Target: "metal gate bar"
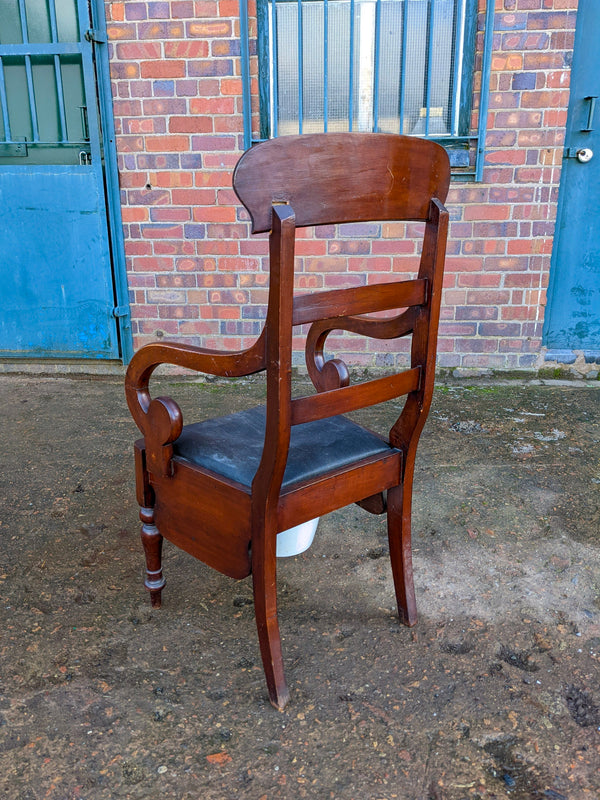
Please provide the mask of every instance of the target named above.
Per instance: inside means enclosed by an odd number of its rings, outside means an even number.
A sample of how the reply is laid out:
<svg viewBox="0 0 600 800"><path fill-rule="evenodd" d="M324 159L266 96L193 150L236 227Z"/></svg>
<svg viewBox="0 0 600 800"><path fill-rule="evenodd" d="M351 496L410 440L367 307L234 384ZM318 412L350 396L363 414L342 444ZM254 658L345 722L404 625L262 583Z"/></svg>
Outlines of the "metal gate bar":
<svg viewBox="0 0 600 800"><path fill-rule="evenodd" d="M425 137L429 137L430 129L431 99L431 83L432 65L433 43L433 32L435 25L435 0L430 0L428 7L428 14L426 30L427 30L427 42L428 40L425 73Z"/></svg>
<svg viewBox="0 0 600 800"><path fill-rule="evenodd" d="M376 0L375 11L375 30L374 53L374 68L373 91L373 131L377 132L379 128L379 94L380 72L381 40L381 0Z"/></svg>
<svg viewBox="0 0 600 800"><path fill-rule="evenodd" d="M482 79L480 93L480 104L478 114L478 124L477 147L475 180L482 181L485 153L485 140L487 129L487 121L489 101L489 87L491 71L493 36L494 6L494 0L486 0L486 15L482 63Z"/></svg>
<svg viewBox="0 0 600 800"><path fill-rule="evenodd" d="M59 123L61 135L61 143L67 142L67 128L64 98L64 91L62 81L62 75L59 55L55 54L54 59L55 84L56 86L59 110ZM50 19L51 39L53 43L58 43L58 33L56 15L55 0L48 0L48 6Z"/></svg>
<svg viewBox="0 0 600 800"><path fill-rule="evenodd" d="M303 134L303 96L304 92L303 57L304 53L303 36L303 27L302 0L297 0L298 17L297 28L298 50L298 107L299 129L299 134Z"/></svg>
<svg viewBox="0 0 600 800"><path fill-rule="evenodd" d="M1 56L0 58L0 103L4 132L4 137L5 141L11 141L11 130L8 109L7 96L5 82L4 69Z"/></svg>
<svg viewBox="0 0 600 800"><path fill-rule="evenodd" d="M349 54L349 112L348 117L349 127L349 131L353 131L354 111L354 53L355 31L355 0L350 0L350 31Z"/></svg>
<svg viewBox="0 0 600 800"><path fill-rule="evenodd" d="M33 141L39 142L39 133L37 117L37 113L34 95L33 77L31 65L31 58L28 53L24 58L26 74L27 86ZM19 7L23 44L29 44L26 13L24 0L19 0Z"/></svg>
<svg viewBox="0 0 600 800"><path fill-rule="evenodd" d="M327 132L328 128L329 105L328 84L329 75L328 74L328 43L329 38L328 33L329 11L328 0L324 0L323 13L324 42L323 51L324 73L323 98L324 106L324 131Z"/></svg>
<svg viewBox="0 0 600 800"><path fill-rule="evenodd" d="M461 86L462 72L461 68L464 50L464 28L466 12L466 0L460 0L457 11L456 27L461 34L455 37L454 66L453 84L457 97L461 97ZM458 135L459 129L460 104L458 102L452 110L451 131L454 136Z"/></svg>
<svg viewBox="0 0 600 800"><path fill-rule="evenodd" d="M276 0L270 0L273 50L273 57L276 63L278 56L277 33L277 9ZM276 109L276 99L278 96L278 82L277 71L273 71L272 89L273 95L269 98L270 102L270 108ZM277 114L272 115L271 125L273 132L273 136L277 138L278 132Z"/></svg>
<svg viewBox="0 0 600 800"><path fill-rule="evenodd" d="M399 128L398 133L402 134L404 127L405 103L406 81L406 71L407 49L408 34L407 13L407 6L404 2L402 6L402 33L401 56L400 77L399 100Z"/></svg>

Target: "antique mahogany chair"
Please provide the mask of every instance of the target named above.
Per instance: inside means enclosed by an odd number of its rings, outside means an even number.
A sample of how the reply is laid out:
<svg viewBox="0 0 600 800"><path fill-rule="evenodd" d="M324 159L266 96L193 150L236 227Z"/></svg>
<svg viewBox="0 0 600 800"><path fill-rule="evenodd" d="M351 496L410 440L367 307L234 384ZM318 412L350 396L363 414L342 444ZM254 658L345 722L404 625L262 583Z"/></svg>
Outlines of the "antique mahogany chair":
<svg viewBox="0 0 600 800"><path fill-rule="evenodd" d="M220 352L177 343L152 343L142 348L131 361L126 378L127 403L144 438L135 444L137 488L147 569L145 584L153 606L160 606L163 585L161 554L163 537L215 569L237 580L252 574L258 636L270 699L275 708L283 709L289 698L284 673L276 603L276 536L280 532L354 502L373 513L387 513L390 556L400 618L409 626L416 622L410 539L412 485L417 444L431 403L448 214L443 205L451 178L445 149L429 141L389 134L331 133L287 137L266 141L243 154L232 177L235 191L251 216L253 233L270 232L270 280L266 321L262 334L250 348L241 352ZM418 278L294 296L295 229L299 227L376 220L417 220L425 223ZM184 427L180 409L173 399L149 396L149 378L159 364L170 364L220 376L239 377L266 370L266 406ZM327 360L323 350L328 335L336 329L379 339L391 339L412 334L409 369L351 385L347 367L339 358ZM402 412L385 439L351 421L343 414L407 394ZM307 324L306 365L316 393L292 398L292 329ZM384 310L388 315L367 316Z"/></svg>

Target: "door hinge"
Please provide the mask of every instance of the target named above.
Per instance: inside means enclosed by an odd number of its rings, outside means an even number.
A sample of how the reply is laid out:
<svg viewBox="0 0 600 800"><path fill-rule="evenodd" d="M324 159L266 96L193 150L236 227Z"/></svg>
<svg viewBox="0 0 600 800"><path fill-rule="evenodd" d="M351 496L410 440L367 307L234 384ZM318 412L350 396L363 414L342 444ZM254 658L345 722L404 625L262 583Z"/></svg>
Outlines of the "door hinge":
<svg viewBox="0 0 600 800"><path fill-rule="evenodd" d="M129 315L129 306L117 306L113 309L112 313L115 318L126 317Z"/></svg>
<svg viewBox="0 0 600 800"><path fill-rule="evenodd" d="M90 42L103 44L107 43L107 38L105 34L99 30L90 28L86 31L85 36L86 40Z"/></svg>

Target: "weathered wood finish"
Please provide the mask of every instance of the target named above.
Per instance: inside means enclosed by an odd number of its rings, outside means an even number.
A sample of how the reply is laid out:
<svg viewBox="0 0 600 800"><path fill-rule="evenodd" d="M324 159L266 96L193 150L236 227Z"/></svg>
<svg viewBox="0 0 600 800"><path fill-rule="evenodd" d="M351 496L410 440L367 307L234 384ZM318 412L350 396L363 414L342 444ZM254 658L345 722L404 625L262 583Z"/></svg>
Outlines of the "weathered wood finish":
<svg viewBox="0 0 600 800"><path fill-rule="evenodd" d="M136 444L136 490L143 524L142 533L147 569L145 584L154 605L160 605L163 579L161 557L163 536L214 568L236 579L253 575L256 622L269 695L273 705L281 710L288 701L277 615L276 578L276 533L355 501L373 514L387 513L391 560L400 617L411 626L416 620L410 537L412 483L417 443L429 409L433 389L436 342L448 216L442 204L449 186L449 165L444 149L430 142L398 136L374 134L325 134L272 140L250 150L240 159L234 175L234 188L252 217L254 232L270 230L270 283L266 325L259 339L247 351L224 353L172 343L149 344L135 355L127 372L126 395L132 415L145 438ZM250 489L176 456L173 447L183 428L182 412L172 399L150 397L149 382L154 369L163 362L217 375L236 377L267 370L266 427L262 457ZM298 226L381 219L426 220L419 276L413 280L293 297L295 231ZM390 399L406 393L405 407L392 429L386 451L322 473L309 480L282 487L292 426ZM401 373L351 386L348 368L340 358L325 360L324 347L330 332L341 329L384 340L412 334L410 368ZM292 327L312 322L306 341L307 367L317 394L291 399ZM384 319L361 316L383 310L398 312Z"/></svg>

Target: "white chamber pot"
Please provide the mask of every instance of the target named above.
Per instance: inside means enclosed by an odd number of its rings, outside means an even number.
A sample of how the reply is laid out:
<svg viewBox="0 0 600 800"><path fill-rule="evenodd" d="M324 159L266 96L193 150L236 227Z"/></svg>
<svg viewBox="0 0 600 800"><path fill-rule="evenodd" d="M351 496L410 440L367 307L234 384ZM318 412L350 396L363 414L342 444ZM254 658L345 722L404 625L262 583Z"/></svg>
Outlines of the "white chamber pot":
<svg viewBox="0 0 600 800"><path fill-rule="evenodd" d="M276 557L287 557L297 555L308 549L312 544L320 517L301 524L277 534L276 549Z"/></svg>

